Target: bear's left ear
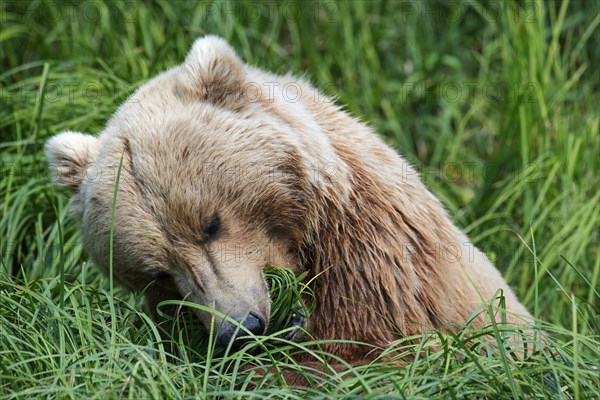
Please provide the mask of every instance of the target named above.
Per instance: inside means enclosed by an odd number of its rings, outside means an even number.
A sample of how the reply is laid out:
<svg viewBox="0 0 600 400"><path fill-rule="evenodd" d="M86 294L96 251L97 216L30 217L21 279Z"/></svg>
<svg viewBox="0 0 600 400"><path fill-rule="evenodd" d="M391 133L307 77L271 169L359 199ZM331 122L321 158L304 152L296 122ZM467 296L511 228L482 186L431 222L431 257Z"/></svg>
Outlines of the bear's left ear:
<svg viewBox="0 0 600 400"><path fill-rule="evenodd" d="M77 132L69 131L65 131L56 136L52 137L46 144L45 151L48 159L53 181L74 191L78 190L85 176L88 165L93 159L98 150L98 139L93 136Z"/></svg>
<svg viewBox="0 0 600 400"><path fill-rule="evenodd" d="M243 89L244 75L243 64L234 51L225 40L216 36L208 35L196 40L186 58L184 65L187 75L185 85L196 95L202 99L217 104L226 103L238 98Z"/></svg>

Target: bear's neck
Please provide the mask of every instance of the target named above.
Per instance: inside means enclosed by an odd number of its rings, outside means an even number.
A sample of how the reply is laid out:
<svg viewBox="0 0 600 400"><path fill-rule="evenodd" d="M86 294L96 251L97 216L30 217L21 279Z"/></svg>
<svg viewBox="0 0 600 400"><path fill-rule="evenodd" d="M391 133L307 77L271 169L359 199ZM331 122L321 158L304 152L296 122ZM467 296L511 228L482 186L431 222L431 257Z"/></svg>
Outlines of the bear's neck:
<svg viewBox="0 0 600 400"><path fill-rule="evenodd" d="M455 235L453 226L444 214L435 208L426 209L419 205L412 207L410 215L404 211L406 204L401 204L389 197L389 193L376 193L372 188L368 191L355 190L344 204L323 199L319 212L318 227L306 245L303 260L315 297L315 309L311 318L313 322L309 332L317 339L345 339L361 341L384 346L388 345L400 337L420 333L432 327L438 327L448 319L457 317L449 314L451 300L460 296L456 289L444 284L443 274L444 266L439 263L431 240L436 237L442 242ZM420 232L419 227L424 225L436 228L432 231ZM416 222L415 214L422 220Z"/></svg>

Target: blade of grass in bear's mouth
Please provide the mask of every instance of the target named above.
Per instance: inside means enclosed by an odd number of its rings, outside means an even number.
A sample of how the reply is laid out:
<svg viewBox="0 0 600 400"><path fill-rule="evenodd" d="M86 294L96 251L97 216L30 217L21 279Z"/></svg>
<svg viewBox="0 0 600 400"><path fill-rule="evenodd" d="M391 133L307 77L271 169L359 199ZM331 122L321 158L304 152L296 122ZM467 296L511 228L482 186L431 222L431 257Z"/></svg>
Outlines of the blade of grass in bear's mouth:
<svg viewBox="0 0 600 400"><path fill-rule="evenodd" d="M295 340L301 337L314 306L314 296L311 290L303 282L305 274L297 276L289 269L277 267L268 267L264 272L270 290L271 304L271 311L270 320L266 335L272 335L278 332L283 331L278 337L288 340ZM190 339L189 345L193 348L202 349L207 347L209 335L196 317L188 307L181 307L179 314L175 317L180 328L185 331L184 335Z"/></svg>
<svg viewBox="0 0 600 400"><path fill-rule="evenodd" d="M267 334L271 334L296 325L297 327L301 324L300 319L308 319L312 311L312 307L307 305L307 301L313 298L312 292L303 282L305 275L296 276L290 269L272 267L265 270L265 276L270 287L271 305L271 318ZM315 302L308 301L309 305Z"/></svg>

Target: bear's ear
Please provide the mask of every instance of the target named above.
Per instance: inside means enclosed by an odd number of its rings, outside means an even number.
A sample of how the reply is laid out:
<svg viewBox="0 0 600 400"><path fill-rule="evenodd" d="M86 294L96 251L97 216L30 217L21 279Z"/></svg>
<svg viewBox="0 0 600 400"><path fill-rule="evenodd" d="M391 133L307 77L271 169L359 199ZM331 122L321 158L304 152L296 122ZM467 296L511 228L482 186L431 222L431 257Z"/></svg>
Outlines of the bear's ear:
<svg viewBox="0 0 600 400"><path fill-rule="evenodd" d="M184 65L187 75L185 85L197 96L204 100L217 104L223 104L238 98L243 89L244 75L244 67L242 62L237 56L234 50L229 46L225 40L216 36L208 35L196 40L185 60Z"/></svg>
<svg viewBox="0 0 600 400"><path fill-rule="evenodd" d="M69 131L65 131L50 139L46 144L45 151L48 159L53 181L74 191L78 189L86 173L86 169L98 150L98 139L90 135Z"/></svg>

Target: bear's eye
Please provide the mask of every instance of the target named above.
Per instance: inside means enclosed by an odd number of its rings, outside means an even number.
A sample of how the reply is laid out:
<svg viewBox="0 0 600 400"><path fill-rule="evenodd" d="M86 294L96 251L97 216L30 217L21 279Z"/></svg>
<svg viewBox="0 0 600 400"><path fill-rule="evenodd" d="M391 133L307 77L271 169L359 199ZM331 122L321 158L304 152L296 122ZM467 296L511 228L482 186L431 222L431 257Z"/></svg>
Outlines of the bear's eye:
<svg viewBox="0 0 600 400"><path fill-rule="evenodd" d="M162 271L156 271L151 274L151 280L154 281L163 281L167 280L171 278L171 276L168 272Z"/></svg>
<svg viewBox="0 0 600 400"><path fill-rule="evenodd" d="M219 232L221 228L221 222L220 217L218 213L214 213L205 226L204 229L203 233L204 233L205 240L209 240L215 238L215 237Z"/></svg>

